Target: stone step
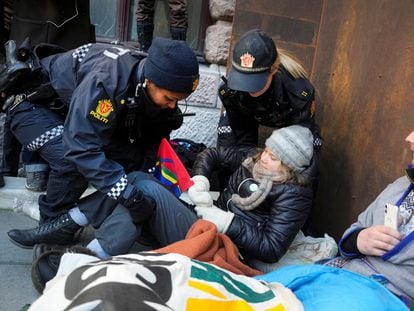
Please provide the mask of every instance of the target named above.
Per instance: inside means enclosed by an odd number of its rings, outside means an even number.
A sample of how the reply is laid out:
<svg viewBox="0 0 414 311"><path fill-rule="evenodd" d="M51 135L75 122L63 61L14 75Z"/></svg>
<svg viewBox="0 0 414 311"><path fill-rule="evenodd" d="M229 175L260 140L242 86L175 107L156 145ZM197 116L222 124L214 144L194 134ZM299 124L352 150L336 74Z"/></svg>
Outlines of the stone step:
<svg viewBox="0 0 414 311"><path fill-rule="evenodd" d="M5 186L0 189L0 209L9 210L13 210L17 212L21 212L36 220L39 220L38 198L40 194L45 192L37 192L31 191L25 188L25 178L19 177L11 177L5 176ZM95 188L90 187L85 191L84 195L87 195L95 191Z"/></svg>
<svg viewBox="0 0 414 311"><path fill-rule="evenodd" d="M39 220L38 198L40 194L44 194L44 192L37 192L31 191L25 188L25 178L19 177L11 177L5 176L5 186L0 189L0 209L7 210L12 210L23 213L36 220ZM90 194L96 190L91 186L84 192L83 196ZM186 192L181 195L181 199L190 203L191 202ZM219 192L210 192L214 201L219 197Z"/></svg>

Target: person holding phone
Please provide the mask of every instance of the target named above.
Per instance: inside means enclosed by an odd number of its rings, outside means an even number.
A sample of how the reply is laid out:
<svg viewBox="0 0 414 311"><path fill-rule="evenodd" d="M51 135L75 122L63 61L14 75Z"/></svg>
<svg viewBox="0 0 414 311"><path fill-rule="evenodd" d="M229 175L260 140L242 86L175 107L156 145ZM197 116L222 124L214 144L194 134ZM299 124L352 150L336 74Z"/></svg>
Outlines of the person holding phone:
<svg viewBox="0 0 414 311"><path fill-rule="evenodd" d="M343 268L376 279L397 295L403 298L414 299L414 293L414 219L413 215L414 207L414 158L406 170L406 175L399 178L391 184L358 216L358 220L347 229L339 243L339 248L341 256L326 263L328 265ZM392 228L385 223L385 206L390 204L398 207L398 219L397 228ZM414 153L414 130L404 140L409 144L410 148Z"/></svg>

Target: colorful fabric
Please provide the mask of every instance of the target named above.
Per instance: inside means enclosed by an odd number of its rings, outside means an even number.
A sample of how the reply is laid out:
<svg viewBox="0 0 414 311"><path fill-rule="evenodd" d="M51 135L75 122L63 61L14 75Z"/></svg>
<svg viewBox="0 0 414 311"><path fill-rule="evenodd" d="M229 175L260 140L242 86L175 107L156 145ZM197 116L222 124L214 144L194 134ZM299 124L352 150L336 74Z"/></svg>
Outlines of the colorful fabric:
<svg viewBox="0 0 414 311"><path fill-rule="evenodd" d="M303 304L306 311L325 311L374 310L378 311L401 310L408 310L403 302L383 286L377 282L361 275L343 269L339 269L321 265L295 265L282 268L255 278L269 282L278 282L291 289L297 297Z"/></svg>
<svg viewBox="0 0 414 311"><path fill-rule="evenodd" d="M157 156L157 160L155 168L153 175L165 186L178 198L181 194L181 193L186 191L193 183L190 178L190 176L183 164L167 140L164 138L161 142L158 151Z"/></svg>
<svg viewBox="0 0 414 311"><path fill-rule="evenodd" d="M271 310L275 311L290 310L303 310L303 306L290 290L278 283L269 284L246 276L237 275L211 264L194 260L178 254L139 253L112 257L109 261L98 261L97 258L81 254L68 253L63 255L57 276L48 283L43 295L34 302L29 310L50 310L52 305L54 310L187 310L202 311L207 310L224 311ZM81 262L82 258L89 259L89 263Z"/></svg>

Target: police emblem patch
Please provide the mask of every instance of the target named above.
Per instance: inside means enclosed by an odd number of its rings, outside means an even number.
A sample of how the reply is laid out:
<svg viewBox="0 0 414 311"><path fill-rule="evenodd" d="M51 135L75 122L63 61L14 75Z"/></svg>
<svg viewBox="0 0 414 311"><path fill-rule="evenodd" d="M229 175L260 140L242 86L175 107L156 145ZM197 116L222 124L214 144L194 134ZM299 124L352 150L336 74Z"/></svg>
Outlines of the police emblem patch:
<svg viewBox="0 0 414 311"><path fill-rule="evenodd" d="M102 99L104 100L99 100L96 108L96 112L104 117L108 117L108 116L113 110L112 104L110 100L108 99Z"/></svg>
<svg viewBox="0 0 414 311"><path fill-rule="evenodd" d="M240 57L241 65L242 67L249 68L253 68L253 64L255 60L255 59L252 55L247 52Z"/></svg>
<svg viewBox="0 0 414 311"><path fill-rule="evenodd" d="M95 110L91 110L90 113L93 117L104 123L108 122L107 116L108 117L110 113L114 110L113 107L111 100L107 99L103 99L98 101L98 104Z"/></svg>

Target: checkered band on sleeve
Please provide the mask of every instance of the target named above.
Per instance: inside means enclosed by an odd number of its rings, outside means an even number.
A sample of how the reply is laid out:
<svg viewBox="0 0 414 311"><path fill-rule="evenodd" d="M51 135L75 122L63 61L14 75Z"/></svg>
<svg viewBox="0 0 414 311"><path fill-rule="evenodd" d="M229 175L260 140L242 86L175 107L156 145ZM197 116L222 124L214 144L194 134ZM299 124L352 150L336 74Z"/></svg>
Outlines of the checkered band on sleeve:
<svg viewBox="0 0 414 311"><path fill-rule="evenodd" d="M114 199L118 199L118 198L125 189L128 183L127 176L128 175L124 175L110 190L107 194L110 197Z"/></svg>
<svg viewBox="0 0 414 311"><path fill-rule="evenodd" d="M221 126L217 128L217 131L218 135L223 134L231 133L232 132L232 128L229 126Z"/></svg>
<svg viewBox="0 0 414 311"><path fill-rule="evenodd" d="M321 139L317 137L317 138L314 139L314 146L317 147L321 147L322 145L322 141Z"/></svg>
<svg viewBox="0 0 414 311"><path fill-rule="evenodd" d="M44 133L31 142L30 144L26 146L26 149L30 151L34 151L39 149L45 144L52 139L62 134L64 129L63 125L60 125Z"/></svg>
<svg viewBox="0 0 414 311"><path fill-rule="evenodd" d="M77 48L72 54L73 58L77 59L79 62L83 62L82 61L86 55L89 50L89 47L93 44L89 43L84 45L83 45Z"/></svg>

